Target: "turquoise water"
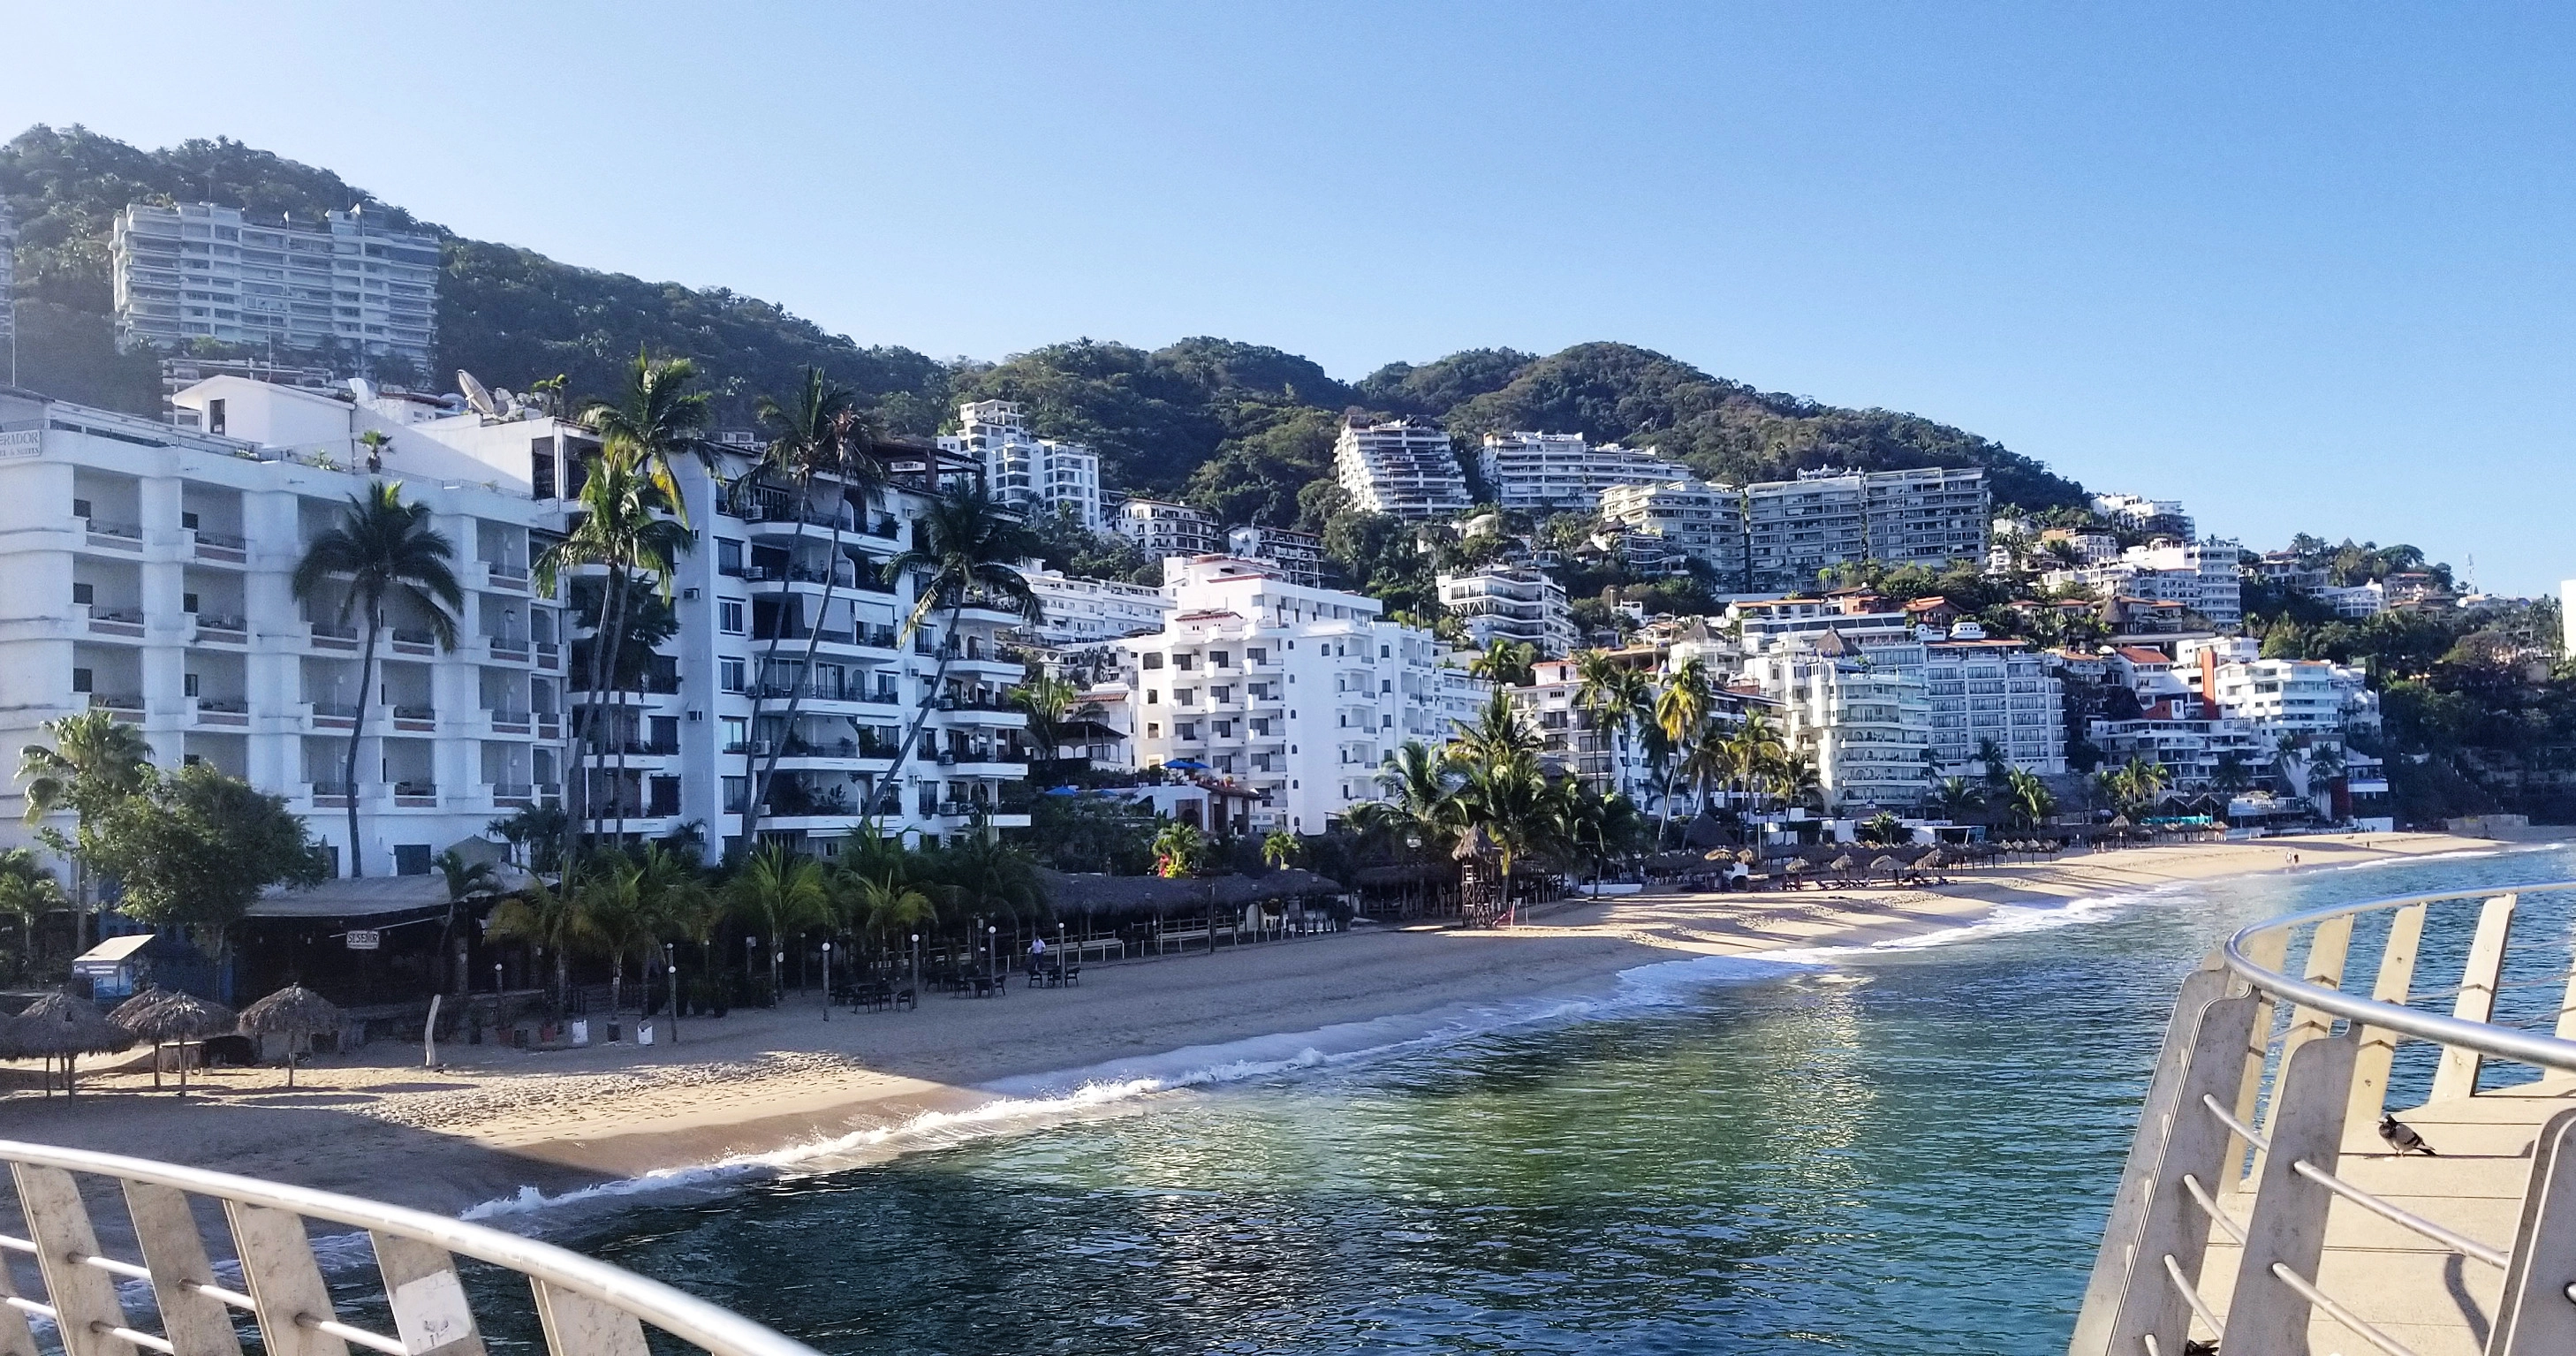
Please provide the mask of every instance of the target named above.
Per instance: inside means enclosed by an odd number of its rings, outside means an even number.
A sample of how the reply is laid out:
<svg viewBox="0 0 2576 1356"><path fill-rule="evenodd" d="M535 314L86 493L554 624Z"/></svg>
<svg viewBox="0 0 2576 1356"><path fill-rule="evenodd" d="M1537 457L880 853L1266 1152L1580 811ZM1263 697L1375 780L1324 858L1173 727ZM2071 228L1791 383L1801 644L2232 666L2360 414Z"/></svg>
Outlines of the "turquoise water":
<svg viewBox="0 0 2576 1356"><path fill-rule="evenodd" d="M2051 1353L2062 1349L2175 984L2198 956L2233 927L2295 906L2576 875L2576 853L2552 850L2228 883L2005 923L1980 935L1922 949L1838 955L1809 968L1699 962L1645 973L1583 1012L1124 1100L1100 1114L861 1167L761 1181L691 1202L641 1195L564 1241L770 1322L826 1352L1436 1352Z"/></svg>

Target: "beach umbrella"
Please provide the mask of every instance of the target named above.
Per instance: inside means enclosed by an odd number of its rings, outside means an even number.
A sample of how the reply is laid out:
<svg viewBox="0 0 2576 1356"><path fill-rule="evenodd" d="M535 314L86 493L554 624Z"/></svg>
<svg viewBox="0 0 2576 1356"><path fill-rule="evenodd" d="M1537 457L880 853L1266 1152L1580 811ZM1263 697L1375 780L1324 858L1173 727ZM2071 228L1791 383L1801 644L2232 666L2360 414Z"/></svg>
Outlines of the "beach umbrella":
<svg viewBox="0 0 2576 1356"><path fill-rule="evenodd" d="M1946 865L1944 855L1937 847L1926 853L1914 863L1916 869L1922 871L1936 871Z"/></svg>
<svg viewBox="0 0 2576 1356"><path fill-rule="evenodd" d="M299 1037L309 1043L311 1037L322 1032L339 1030L344 1020L341 1009L302 985L291 985L256 1002L239 1014L239 1030L251 1035L282 1034L288 1038L288 1086L293 1088L297 1054L296 1043Z"/></svg>
<svg viewBox="0 0 2576 1356"><path fill-rule="evenodd" d="M1881 855L1872 861L1869 868L1871 873L1875 874L1883 871L1892 875L1903 868L1904 863L1892 855Z"/></svg>
<svg viewBox="0 0 2576 1356"><path fill-rule="evenodd" d="M1839 876L1847 878L1857 864L1854 857L1847 853L1837 857L1828 863L1828 868Z"/></svg>
<svg viewBox="0 0 2576 1356"><path fill-rule="evenodd" d="M1192 770L1206 770L1208 765L1203 762L1191 759L1168 760L1162 765L1169 769Z"/></svg>
<svg viewBox="0 0 2576 1356"><path fill-rule="evenodd" d="M148 984L107 1013L108 1020L130 1030L135 1029L133 1024L142 1012L169 998L171 993L155 984Z"/></svg>
<svg viewBox="0 0 2576 1356"><path fill-rule="evenodd" d="M187 1043L234 1031L239 1019L231 1009L184 992L169 992L130 1019L116 1023L155 1043L156 1051L163 1042L178 1042L182 1054L178 1095L184 1099L188 1079ZM155 1072L158 1087L157 1057Z"/></svg>
<svg viewBox="0 0 2576 1356"><path fill-rule="evenodd" d="M73 1096L75 1060L81 1054L118 1052L130 1048L136 1041L134 1034L112 1023L91 1002L58 992L45 995L22 1012L9 1031L12 1042L20 1054L61 1059L66 1095Z"/></svg>
<svg viewBox="0 0 2576 1356"><path fill-rule="evenodd" d="M1733 862L1738 860L1738 853L1720 848L1707 851L1704 855L1704 860L1711 862Z"/></svg>
<svg viewBox="0 0 2576 1356"><path fill-rule="evenodd" d="M1065 785L1048 789L1043 794L1051 796L1075 796L1080 794L1080 788L1072 785Z"/></svg>

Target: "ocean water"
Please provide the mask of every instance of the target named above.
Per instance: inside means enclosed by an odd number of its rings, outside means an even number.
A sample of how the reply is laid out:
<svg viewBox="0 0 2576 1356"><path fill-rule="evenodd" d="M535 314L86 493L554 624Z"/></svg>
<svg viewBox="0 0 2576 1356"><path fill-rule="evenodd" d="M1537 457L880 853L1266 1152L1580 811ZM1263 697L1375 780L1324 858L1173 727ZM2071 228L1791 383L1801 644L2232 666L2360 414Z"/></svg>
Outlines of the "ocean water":
<svg viewBox="0 0 2576 1356"><path fill-rule="evenodd" d="M1350 1030L1011 1088L1012 1112L940 1129L913 1152L849 1167L823 1152L687 1194L641 1192L569 1217L551 1236L768 1322L828 1353L1540 1352L1945 1353L1981 1356L2062 1351L2176 983L2200 954L2246 921L2327 902L2576 876L2576 852L2553 848L2247 879L2010 916L1931 946L1805 954L1797 964L1688 961L1633 972L1598 998ZM1084 1080L1094 1087L1077 1107L1045 1104Z"/></svg>

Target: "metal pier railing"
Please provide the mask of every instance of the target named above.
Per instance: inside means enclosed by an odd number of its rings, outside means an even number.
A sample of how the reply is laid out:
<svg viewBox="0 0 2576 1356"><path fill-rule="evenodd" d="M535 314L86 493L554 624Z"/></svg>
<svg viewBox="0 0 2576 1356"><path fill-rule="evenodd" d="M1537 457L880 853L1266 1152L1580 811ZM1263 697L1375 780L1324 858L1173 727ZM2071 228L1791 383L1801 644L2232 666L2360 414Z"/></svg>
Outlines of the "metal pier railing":
<svg viewBox="0 0 2576 1356"><path fill-rule="evenodd" d="M2407 897L2309 911L2251 926L2235 935L2183 984L2070 1345L2070 1356L2299 1356L2376 1351L2391 1356L2568 1356L2576 1351L2576 1079L2576 984L2564 926L2517 949L2514 925L2546 904L2576 904L2576 883ZM2437 1045L2425 1103L2403 1111L2393 1140L2380 1130L2401 1043ZM2562 995L2547 1031L2498 1020L2499 993L2546 984ZM2413 982L2431 928L2432 951L2465 950L2458 984L2422 994ZM2344 987L2357 924L2380 950L2367 997ZM2537 1067L2540 1080L2480 1090L2480 1073L2491 1063ZM2404 1141L2429 1126L2450 1156L2423 1155ZM2409 1005L2448 998L2448 1014ZM2286 959L2304 939L2296 974Z"/></svg>
<svg viewBox="0 0 2576 1356"><path fill-rule="evenodd" d="M347 1356L352 1346L390 1356L483 1356L484 1341L455 1259L465 1257L520 1273L531 1283L536 1318L550 1356L648 1356L646 1325L718 1356L817 1356L810 1348L717 1306L562 1248L459 1220L345 1196L139 1159L0 1140L0 1160L9 1164L25 1236L0 1234L0 1356L242 1356L236 1317L252 1321L268 1356ZM374 1253L394 1331L388 1335L342 1321L311 1243L308 1221L365 1231ZM93 1209L113 1209L119 1193L139 1261L106 1255ZM32 1258L42 1288L27 1289L24 1258ZM239 1282L228 1285L218 1263L237 1265Z"/></svg>

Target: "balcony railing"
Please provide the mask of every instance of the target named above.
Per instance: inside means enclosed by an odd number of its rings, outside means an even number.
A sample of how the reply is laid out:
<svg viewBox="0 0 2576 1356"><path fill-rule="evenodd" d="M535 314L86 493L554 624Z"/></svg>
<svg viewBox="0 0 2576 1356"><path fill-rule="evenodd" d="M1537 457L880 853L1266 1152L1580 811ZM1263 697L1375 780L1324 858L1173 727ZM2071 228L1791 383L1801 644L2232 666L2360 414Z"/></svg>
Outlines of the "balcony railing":
<svg viewBox="0 0 2576 1356"><path fill-rule="evenodd" d="M139 712L146 710L145 698L140 694L109 694L91 693L88 698L88 706L93 709Z"/></svg>
<svg viewBox="0 0 2576 1356"><path fill-rule="evenodd" d="M392 708L391 714L394 720L412 722L434 722L436 718L435 708L427 705L397 705Z"/></svg>

